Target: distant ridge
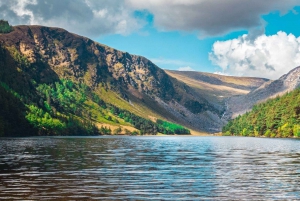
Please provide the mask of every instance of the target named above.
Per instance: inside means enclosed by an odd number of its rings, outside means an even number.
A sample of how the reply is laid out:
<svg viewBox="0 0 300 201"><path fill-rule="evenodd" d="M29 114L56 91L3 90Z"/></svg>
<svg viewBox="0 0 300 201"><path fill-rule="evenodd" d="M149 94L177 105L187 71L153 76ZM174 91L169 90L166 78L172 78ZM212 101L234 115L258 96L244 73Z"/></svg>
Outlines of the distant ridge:
<svg viewBox="0 0 300 201"><path fill-rule="evenodd" d="M300 86L300 67L296 67L288 73L282 76L278 79L273 81L269 81L265 83L258 88L252 91L244 96L240 96L229 98L226 104L227 104L228 109L226 112L226 117L233 118L248 111L256 104L267 100L271 98L275 98L276 96L280 96L295 89Z"/></svg>

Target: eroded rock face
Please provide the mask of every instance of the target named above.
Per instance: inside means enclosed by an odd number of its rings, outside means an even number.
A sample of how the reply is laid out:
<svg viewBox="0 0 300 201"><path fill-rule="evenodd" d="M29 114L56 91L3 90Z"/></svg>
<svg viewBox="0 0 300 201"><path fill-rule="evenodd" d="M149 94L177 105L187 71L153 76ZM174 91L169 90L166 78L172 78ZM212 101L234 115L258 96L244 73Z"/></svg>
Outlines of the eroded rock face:
<svg viewBox="0 0 300 201"><path fill-rule="evenodd" d="M169 78L164 71L160 69L150 61L142 57L130 54L116 50L92 41L91 40L68 32L62 29L37 26L17 26L12 33L0 37L1 42L8 46L13 46L32 63L36 62L39 59L51 66L60 77L74 77L79 80L85 77L84 81L86 81L88 85L92 87L96 86L99 82L104 81L105 77L109 76L117 80L126 87L130 86L139 90L139 91L160 96L167 96L165 92L172 93L172 84Z"/></svg>

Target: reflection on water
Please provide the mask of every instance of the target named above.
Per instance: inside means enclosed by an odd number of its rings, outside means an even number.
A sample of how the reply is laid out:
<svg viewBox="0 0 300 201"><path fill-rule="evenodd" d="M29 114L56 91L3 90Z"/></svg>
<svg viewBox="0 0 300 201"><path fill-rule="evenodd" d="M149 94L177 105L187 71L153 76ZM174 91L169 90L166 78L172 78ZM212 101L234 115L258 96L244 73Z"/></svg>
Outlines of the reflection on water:
<svg viewBox="0 0 300 201"><path fill-rule="evenodd" d="M1 200L24 199L33 199L84 200L88 199L103 200L129 200L230 200L293 199L300 199L300 141L291 139L270 139L227 137L103 137L99 138L42 138L0 139L0 196Z"/></svg>

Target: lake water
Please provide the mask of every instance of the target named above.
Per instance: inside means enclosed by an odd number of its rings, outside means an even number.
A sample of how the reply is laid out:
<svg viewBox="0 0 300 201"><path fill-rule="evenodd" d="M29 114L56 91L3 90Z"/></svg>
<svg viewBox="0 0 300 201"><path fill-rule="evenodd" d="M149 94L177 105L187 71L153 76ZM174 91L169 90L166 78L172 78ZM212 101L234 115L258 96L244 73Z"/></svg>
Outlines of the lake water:
<svg viewBox="0 0 300 201"><path fill-rule="evenodd" d="M14 199L27 200L47 200L51 199L62 200L196 200L293 200L300 199L300 141L295 139L275 139L231 137L112 137L74 138L28 138L0 139L0 200L10 200Z"/></svg>

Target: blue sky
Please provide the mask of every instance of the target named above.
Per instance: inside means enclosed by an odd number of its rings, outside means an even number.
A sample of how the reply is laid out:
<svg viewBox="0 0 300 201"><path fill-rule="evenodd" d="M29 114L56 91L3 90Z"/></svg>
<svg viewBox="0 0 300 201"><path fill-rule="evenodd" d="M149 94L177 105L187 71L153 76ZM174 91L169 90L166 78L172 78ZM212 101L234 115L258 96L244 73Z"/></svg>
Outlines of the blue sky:
<svg viewBox="0 0 300 201"><path fill-rule="evenodd" d="M182 69L189 67L194 70L208 72L214 72L219 70L219 67L212 65L212 63L209 59L208 54L211 51L213 43L217 40L224 40L234 38L244 33L248 33L245 30L232 32L219 37L209 37L200 39L196 33L190 33L179 31L159 31L152 26L148 26L142 33L136 33L125 36L125 35L116 34L99 37L95 40L99 42L120 50L128 52L132 54L141 55L149 59L162 68L175 70Z"/></svg>
<svg viewBox="0 0 300 201"><path fill-rule="evenodd" d="M225 34L218 36L207 36L203 38L199 36L197 32L190 32L178 30L174 31L159 31L153 24L153 15L147 18L147 25L137 32L128 35L114 34L107 35L96 38L96 41L105 44L114 48L134 54L145 56L162 68L176 70L192 70L206 72L221 72L221 68L218 66L213 64L209 57L209 52L212 52L212 46L217 41L224 41L236 38L244 34L248 34L250 30L244 29L229 31ZM300 7L295 6L293 9L283 13L278 10L274 10L269 13L260 16L265 23L263 34L268 36L276 34L279 30L297 36L295 37L300 37L300 11Z"/></svg>
<svg viewBox="0 0 300 201"><path fill-rule="evenodd" d="M82 35L114 48L134 54L141 55L151 60L161 68L177 70L191 70L239 76L255 76L276 79L282 75L300 64L300 0L184 0L44 0L0 0L0 18L9 20L10 24L15 25L24 24L60 27L72 32Z"/></svg>

